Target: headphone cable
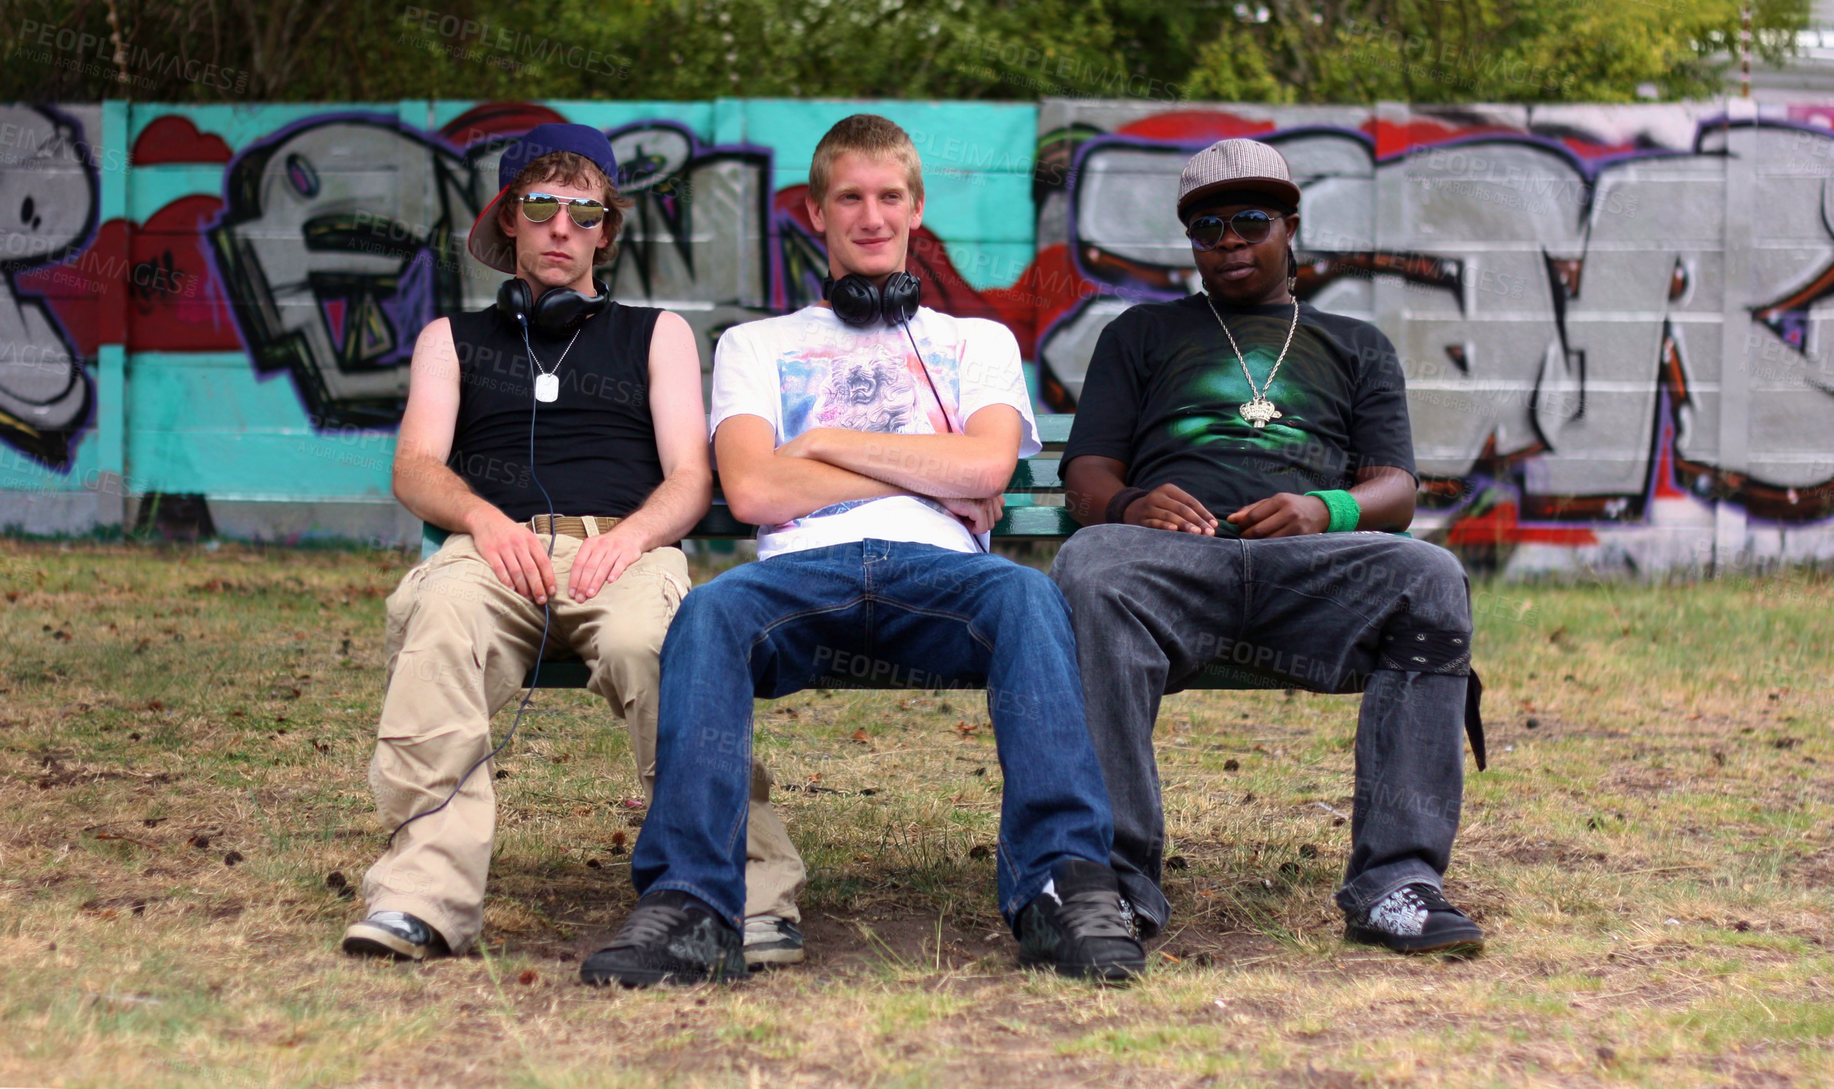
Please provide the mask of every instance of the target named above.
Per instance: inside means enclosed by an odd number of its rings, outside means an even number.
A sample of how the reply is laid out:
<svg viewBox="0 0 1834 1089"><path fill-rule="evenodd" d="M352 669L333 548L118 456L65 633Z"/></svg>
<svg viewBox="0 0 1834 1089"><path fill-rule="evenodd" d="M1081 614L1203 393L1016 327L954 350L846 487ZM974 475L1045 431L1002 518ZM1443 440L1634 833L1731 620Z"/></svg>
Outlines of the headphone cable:
<svg viewBox="0 0 1834 1089"><path fill-rule="evenodd" d="M495 758L509 743L516 733L524 713L531 704L534 691L539 685L539 673L551 626L551 605L544 602L542 635L525 691L509 730L501 741L467 769L443 801L433 808L406 818L390 833L387 843L390 847L401 830L414 821L438 813L447 807L479 767ZM529 436L529 475L542 495L548 511L549 523L547 555L551 564L556 538L556 517L551 497L540 480L535 465L535 425L539 401L534 397L531 383L531 406ZM522 318L522 332L531 363L531 370L535 369L534 354L528 339L526 318ZM488 743L488 723L485 736Z"/></svg>
<svg viewBox="0 0 1834 1089"><path fill-rule="evenodd" d="M905 318L900 323L910 342L915 356L930 388L934 400L943 416L946 431L951 434L956 433L947 408L942 401L928 366L910 328L911 318ZM990 551L989 547L981 541L980 536L971 532L970 535L979 552L986 553ZM959 401L959 374L958 376L958 403Z"/></svg>

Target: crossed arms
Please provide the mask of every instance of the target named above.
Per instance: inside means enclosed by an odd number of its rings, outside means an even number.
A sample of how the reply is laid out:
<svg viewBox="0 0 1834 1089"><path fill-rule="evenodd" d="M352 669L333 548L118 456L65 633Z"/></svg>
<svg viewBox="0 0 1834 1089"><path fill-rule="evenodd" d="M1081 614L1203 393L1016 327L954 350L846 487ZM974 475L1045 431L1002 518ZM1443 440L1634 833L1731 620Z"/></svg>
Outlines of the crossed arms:
<svg viewBox="0 0 1834 1089"><path fill-rule="evenodd" d="M726 499L736 519L758 525L779 525L839 502L908 494L934 499L963 521L971 533L984 533L998 520L1003 506L1002 492L1016 464L1023 424L1019 412L1010 405L994 404L975 411L959 434L910 435L817 427L778 447L772 423L757 415L735 414L720 423L713 441Z"/></svg>
<svg viewBox="0 0 1834 1089"><path fill-rule="evenodd" d="M449 320L442 318L430 323L421 333L411 360L408 403L401 424L393 469L393 492L402 504L422 520L449 531L468 533L501 582L541 605L558 592L545 541L525 523L515 522L474 492L447 464L455 436L461 390L460 371ZM646 551L681 539L708 510L711 499L711 478L701 394L699 358L691 330L680 316L666 311L657 317L649 353L649 403L664 480L640 507L607 532L584 541L570 575L569 594L578 600L590 599Z"/></svg>

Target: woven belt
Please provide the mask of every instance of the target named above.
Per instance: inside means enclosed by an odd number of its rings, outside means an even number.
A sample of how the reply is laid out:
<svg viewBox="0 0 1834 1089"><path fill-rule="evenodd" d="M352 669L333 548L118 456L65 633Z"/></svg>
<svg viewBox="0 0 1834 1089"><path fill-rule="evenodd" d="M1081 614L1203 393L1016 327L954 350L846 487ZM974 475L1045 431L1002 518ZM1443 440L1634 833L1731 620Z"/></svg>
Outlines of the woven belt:
<svg viewBox="0 0 1834 1089"><path fill-rule="evenodd" d="M553 516L552 521L552 532L559 535L583 539L597 536L607 531L620 522L621 518L585 516ZM542 514L530 518L529 525L537 535L547 535L550 531L550 515Z"/></svg>

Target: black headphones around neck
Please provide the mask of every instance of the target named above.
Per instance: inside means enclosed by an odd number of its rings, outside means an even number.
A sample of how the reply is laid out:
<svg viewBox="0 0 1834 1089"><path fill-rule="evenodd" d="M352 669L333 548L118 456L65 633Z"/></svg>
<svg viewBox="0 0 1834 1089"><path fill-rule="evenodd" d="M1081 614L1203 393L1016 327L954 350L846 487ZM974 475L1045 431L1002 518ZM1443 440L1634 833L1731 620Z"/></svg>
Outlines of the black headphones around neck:
<svg viewBox="0 0 1834 1089"><path fill-rule="evenodd" d="M825 277L822 284L824 297L831 305L837 317L849 326L866 327L882 321L889 325L907 323L916 315L921 299L921 283L913 274L900 270L890 274L881 288L870 279L858 274L850 274L836 281L831 277Z"/></svg>
<svg viewBox="0 0 1834 1089"><path fill-rule="evenodd" d="M518 276L504 281L499 290L496 305L499 314L507 321L549 337L566 335L608 306L610 297L607 285L596 277L592 280L597 295L590 298L570 289L554 288L548 290L538 299L534 299L527 283Z"/></svg>

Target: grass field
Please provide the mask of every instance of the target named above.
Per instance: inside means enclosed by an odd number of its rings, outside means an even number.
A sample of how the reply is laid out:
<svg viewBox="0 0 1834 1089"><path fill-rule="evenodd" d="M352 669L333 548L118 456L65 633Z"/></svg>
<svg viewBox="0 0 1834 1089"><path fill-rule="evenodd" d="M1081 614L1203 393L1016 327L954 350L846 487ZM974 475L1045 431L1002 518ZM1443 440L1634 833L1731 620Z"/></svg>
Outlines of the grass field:
<svg viewBox="0 0 1834 1089"><path fill-rule="evenodd" d="M1158 734L1171 837L1174 925L1138 986L1103 991L1020 970L992 902L999 771L979 693L809 693L758 707L759 749L784 785L778 801L812 871L804 902L810 962L732 987L600 992L577 984L577 964L629 909L628 854L643 816L621 726L583 693L543 693L499 770L500 822L483 949L470 957L409 967L348 959L336 950L342 928L361 911L351 892L382 843L365 780L381 687L382 600L409 562L399 553L0 543L0 1084L92 1086L392 1085L679 1086L1810 1086L1834 1081L1834 580L1805 574L1669 586L1478 585L1479 661L1488 683L1491 771L1473 775L1448 890L1489 932L1478 960L1411 959L1344 945L1332 896L1347 847L1354 698L1275 693L1192 693L1168 698Z"/></svg>

